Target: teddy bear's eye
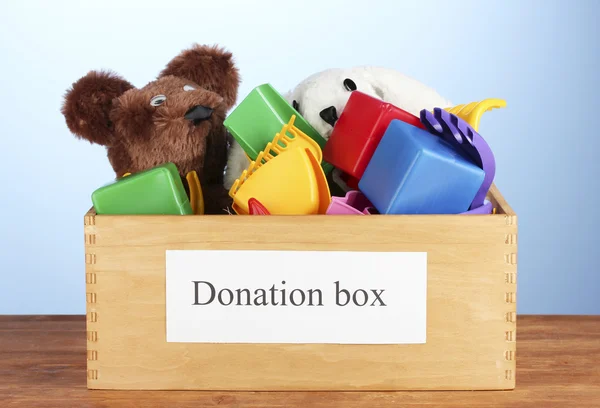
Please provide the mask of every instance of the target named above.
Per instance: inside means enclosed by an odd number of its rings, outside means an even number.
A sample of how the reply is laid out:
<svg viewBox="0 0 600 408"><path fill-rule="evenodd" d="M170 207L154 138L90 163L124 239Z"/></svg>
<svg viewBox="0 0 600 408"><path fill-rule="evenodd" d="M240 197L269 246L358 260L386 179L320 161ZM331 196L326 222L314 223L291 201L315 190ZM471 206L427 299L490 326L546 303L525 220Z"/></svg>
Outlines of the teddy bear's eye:
<svg viewBox="0 0 600 408"><path fill-rule="evenodd" d="M183 88L184 91L192 91L196 89L197 88L192 87L194 86L189 85L185 85Z"/></svg>
<svg viewBox="0 0 600 408"><path fill-rule="evenodd" d="M358 88L357 87L355 83L352 79L348 78L346 78L343 82L343 84L346 90L350 91L354 91Z"/></svg>
<svg viewBox="0 0 600 408"><path fill-rule="evenodd" d="M294 109L299 112L299 105L297 101L295 100L294 99L292 104Z"/></svg>
<svg viewBox="0 0 600 408"><path fill-rule="evenodd" d="M166 100L167 99L165 95L157 95L152 98L150 102L150 105L155 107L160 105L164 103Z"/></svg>

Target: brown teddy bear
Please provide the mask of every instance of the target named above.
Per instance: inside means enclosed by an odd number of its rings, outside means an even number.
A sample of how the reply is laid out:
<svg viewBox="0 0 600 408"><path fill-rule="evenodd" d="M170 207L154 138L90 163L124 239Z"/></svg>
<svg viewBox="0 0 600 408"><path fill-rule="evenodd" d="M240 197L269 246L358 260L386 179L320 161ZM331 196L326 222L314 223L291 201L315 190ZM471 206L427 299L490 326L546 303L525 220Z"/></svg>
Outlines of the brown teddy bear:
<svg viewBox="0 0 600 408"><path fill-rule="evenodd" d="M231 54L218 46L195 45L181 53L169 62L156 80L141 88L137 88L113 72L92 71L72 85L65 95L62 111L69 129L78 137L106 147L108 157L117 177L155 167L167 162L173 162L179 170L184 186L188 187L185 177L190 171L196 171L204 196L205 214L222 214L230 209L231 199L223 186L223 179L231 137L223 125L226 113L236 102L240 77Z"/></svg>

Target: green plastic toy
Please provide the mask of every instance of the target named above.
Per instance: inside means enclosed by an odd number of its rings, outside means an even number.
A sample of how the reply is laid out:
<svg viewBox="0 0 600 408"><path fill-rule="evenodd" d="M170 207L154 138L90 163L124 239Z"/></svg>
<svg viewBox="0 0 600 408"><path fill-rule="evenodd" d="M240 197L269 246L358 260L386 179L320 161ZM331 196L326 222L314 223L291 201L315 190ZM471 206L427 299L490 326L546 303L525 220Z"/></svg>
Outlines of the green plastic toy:
<svg viewBox="0 0 600 408"><path fill-rule="evenodd" d="M118 215L193 215L192 208L177 168L173 163L168 163L145 171L123 177L94 191L92 195L92 201L97 214Z"/></svg>
<svg viewBox="0 0 600 408"><path fill-rule="evenodd" d="M307 135L317 142L322 149L324 149L326 141L285 99L285 98L269 84L263 84L253 89L246 97L228 116L224 122L225 126L241 146L251 160L255 160L258 155L290 119L292 115L296 115L295 125ZM321 166L327 175L334 167L323 160Z"/></svg>

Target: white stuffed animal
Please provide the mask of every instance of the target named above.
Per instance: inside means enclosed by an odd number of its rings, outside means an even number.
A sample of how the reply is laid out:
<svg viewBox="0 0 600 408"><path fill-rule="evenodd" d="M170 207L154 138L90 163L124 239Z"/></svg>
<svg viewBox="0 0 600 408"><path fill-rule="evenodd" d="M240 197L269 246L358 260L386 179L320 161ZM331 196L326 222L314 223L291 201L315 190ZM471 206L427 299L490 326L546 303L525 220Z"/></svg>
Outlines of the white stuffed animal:
<svg viewBox="0 0 600 408"><path fill-rule="evenodd" d="M445 108L453 106L451 102L444 98L431 88L397 71L388 68L368 66L361 66L348 69L333 68L311 75L296 86L294 90L288 92L284 96L289 103L327 140L331 134L334 125L344 108L352 91L356 90L390 103L418 117L421 110L426 109L431 110L436 107ZM249 163L240 145L235 140L230 149L224 185L228 190Z"/></svg>

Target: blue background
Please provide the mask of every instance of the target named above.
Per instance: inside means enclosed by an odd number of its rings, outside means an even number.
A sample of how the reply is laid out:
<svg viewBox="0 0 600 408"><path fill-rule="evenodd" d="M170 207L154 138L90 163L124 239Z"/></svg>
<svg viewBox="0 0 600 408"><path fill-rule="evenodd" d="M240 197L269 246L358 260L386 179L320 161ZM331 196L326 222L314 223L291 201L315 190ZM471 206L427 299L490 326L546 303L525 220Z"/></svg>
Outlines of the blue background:
<svg viewBox="0 0 600 408"><path fill-rule="evenodd" d="M114 178L103 148L75 139L68 130L59 111L65 89L91 69L112 69L139 87L152 80L171 58L194 42L223 45L233 52L243 77L240 99L258 84L269 82L283 93L310 74L323 69L368 64L392 67L433 87L456 104L495 97L507 100L507 107L484 114L480 129L496 154L498 169L496 183L519 217L518 313L600 314L600 267L596 233L600 231L598 207L599 145L598 129L591 126L598 114L600 58L597 18L600 13L600 1L505 0L501 2L473 1L370 1L366 4L347 1L146 1L50 1L3 2L0 14L0 186L0 314L77 314L85 312L83 215L91 205L90 192Z"/></svg>

